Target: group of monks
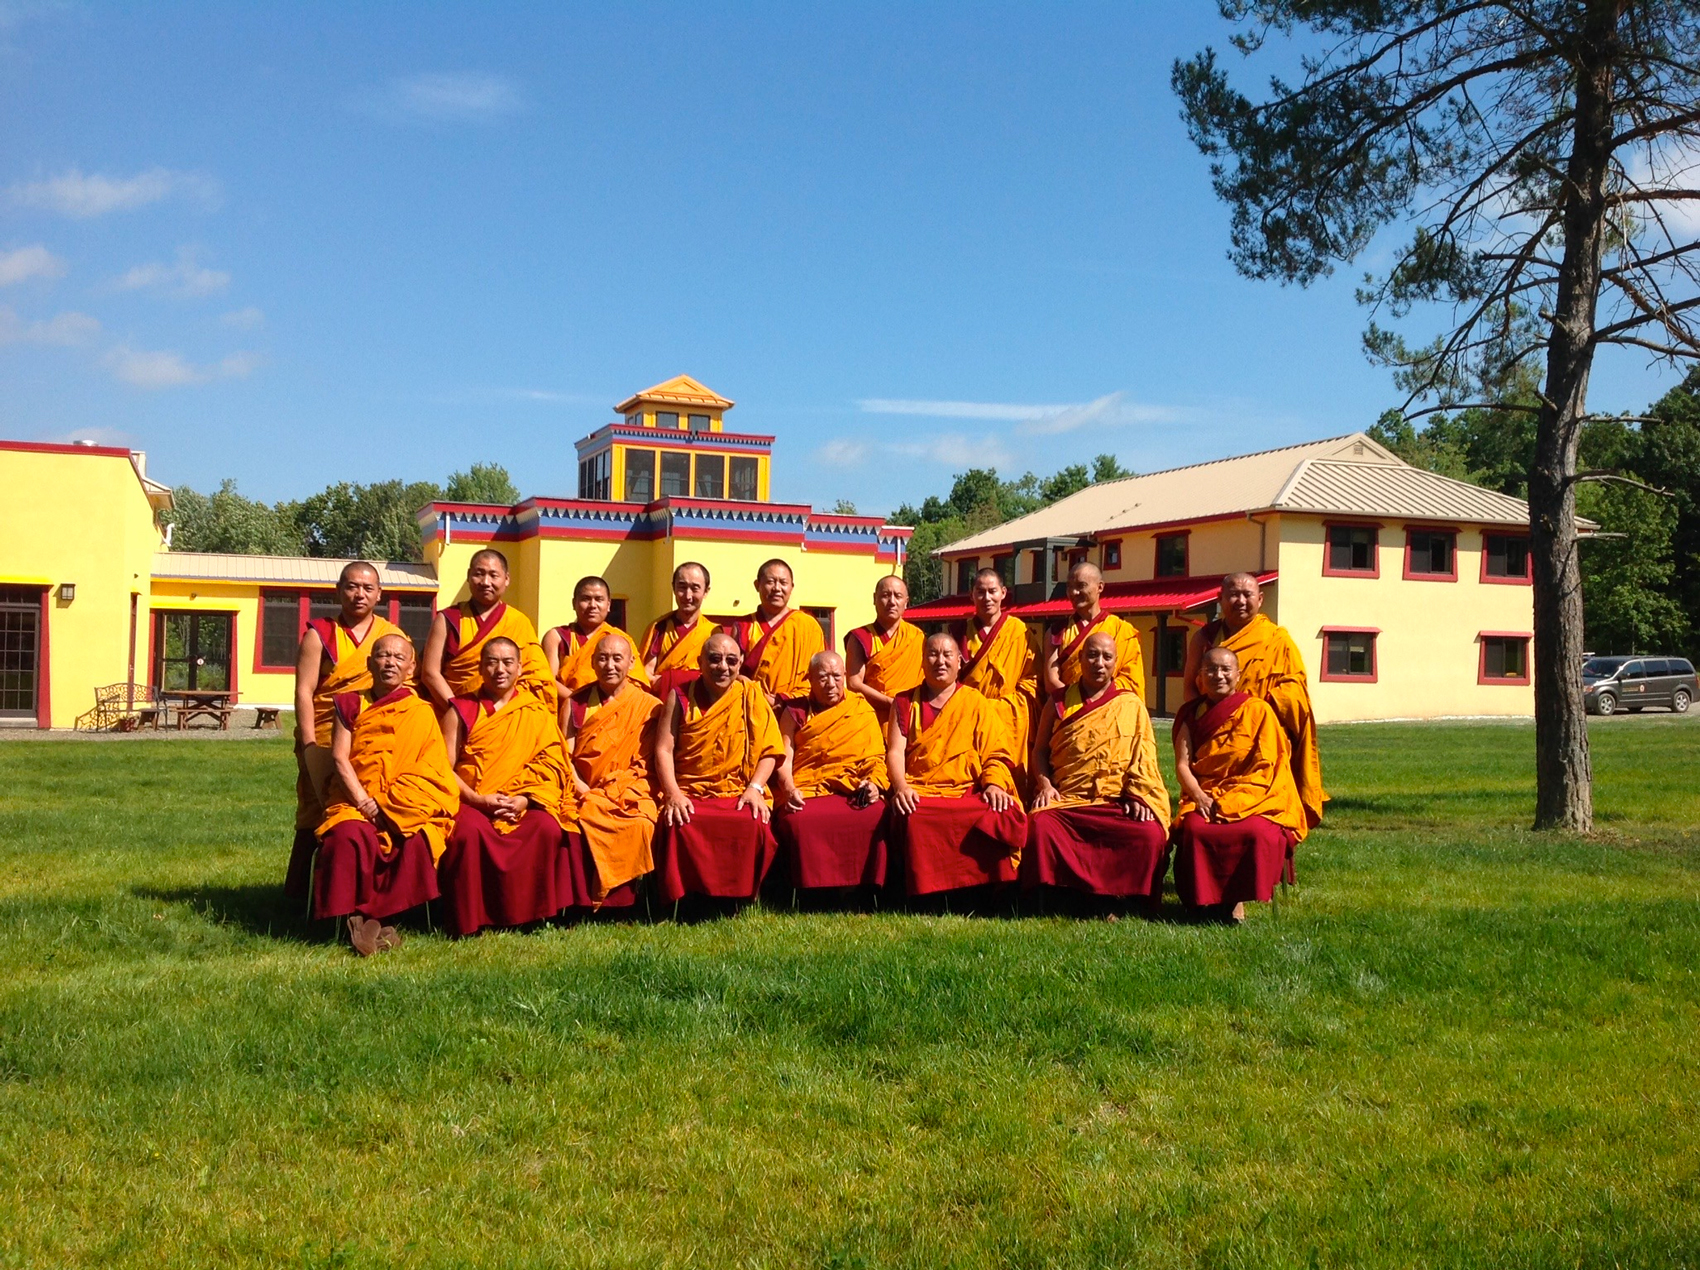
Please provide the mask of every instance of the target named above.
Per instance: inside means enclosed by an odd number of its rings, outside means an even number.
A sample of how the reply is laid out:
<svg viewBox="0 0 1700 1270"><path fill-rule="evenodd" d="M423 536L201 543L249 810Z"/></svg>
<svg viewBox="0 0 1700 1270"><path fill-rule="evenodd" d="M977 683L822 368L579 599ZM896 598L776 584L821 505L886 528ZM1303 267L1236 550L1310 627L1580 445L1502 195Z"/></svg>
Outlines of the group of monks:
<svg viewBox="0 0 1700 1270"><path fill-rule="evenodd" d="M681 564L672 578L676 607L634 639L610 623L611 588L596 576L576 584L573 621L543 634L505 601L510 570L498 550L472 557L464 602L437 612L423 652L374 611L381 595L376 569L356 560L341 571L338 618L309 622L297 658L298 826L287 886L319 918L346 918L350 944L363 956L398 946L397 916L437 899L455 935L634 905L645 877L664 904L692 896L752 899L777 861L795 889L885 887L913 897L1016 884L1156 904L1172 859L1182 903L1220 920L1235 920L1292 875L1293 849L1320 820L1325 797L1303 664L1288 634L1264 616L1258 580L1242 573L1223 579L1220 617L1193 636L1184 673L1189 692L1172 728L1180 801L1173 807L1159 768L1137 630L1102 607L1103 578L1091 563L1076 565L1067 584L1073 615L1036 640L1005 606L1009 592L994 569L973 579L973 615L953 631L926 635L906 619L907 589L899 576L881 578L874 593L875 620L846 636L843 655L826 648L819 623L790 606L792 569L776 558L758 570L756 613L723 625L703 616L711 576L702 564Z"/></svg>

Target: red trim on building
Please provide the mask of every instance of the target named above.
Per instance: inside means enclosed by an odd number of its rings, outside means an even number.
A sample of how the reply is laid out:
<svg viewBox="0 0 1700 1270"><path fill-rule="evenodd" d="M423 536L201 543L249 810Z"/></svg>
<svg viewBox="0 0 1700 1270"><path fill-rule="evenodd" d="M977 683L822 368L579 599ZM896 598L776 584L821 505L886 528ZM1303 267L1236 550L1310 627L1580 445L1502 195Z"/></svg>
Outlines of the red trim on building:
<svg viewBox="0 0 1700 1270"><path fill-rule="evenodd" d="M125 448L102 446L89 446L61 443L32 442L12 440L0 440L0 450L16 452L57 454L131 458L131 451Z"/></svg>
<svg viewBox="0 0 1700 1270"><path fill-rule="evenodd" d="M1379 640L1380 628L1366 627L1326 626L1320 630L1324 645L1319 680L1329 682L1372 683L1378 682L1379 666ZM1368 674L1331 674L1328 670L1328 635L1342 635L1363 634L1372 636L1370 643L1370 670Z"/></svg>
<svg viewBox="0 0 1700 1270"><path fill-rule="evenodd" d="M1329 519L1322 522L1325 530L1322 575L1328 577L1347 577L1365 579L1379 578L1380 543L1379 532L1385 526L1380 522L1363 520ZM1366 570L1350 569L1339 569L1332 567L1332 545L1328 532L1335 527L1372 530L1375 535L1371 546L1372 567Z"/></svg>
<svg viewBox="0 0 1700 1270"><path fill-rule="evenodd" d="M1442 582L1458 582L1458 541L1461 531L1455 526L1437 524L1433 526L1419 526L1414 529L1407 525L1402 580ZM1412 537L1415 532L1433 535L1448 534L1452 537L1451 572L1446 574L1425 572L1413 572L1411 567L1412 551Z"/></svg>
<svg viewBox="0 0 1700 1270"><path fill-rule="evenodd" d="M1478 634L1478 685L1526 686L1531 684L1532 660L1531 653L1532 633L1483 631ZM1486 672L1486 648L1490 640L1515 641L1523 643L1524 673L1521 677L1488 676Z"/></svg>
<svg viewBox="0 0 1700 1270"><path fill-rule="evenodd" d="M1483 528L1482 532L1481 563L1479 581L1484 584L1523 586L1532 586L1532 545L1530 533L1506 533ZM1488 541L1489 536L1524 539L1525 545L1525 573L1519 576L1489 574L1487 567L1489 554Z"/></svg>
<svg viewBox="0 0 1700 1270"><path fill-rule="evenodd" d="M54 589L50 586L43 588L40 604L39 630L38 637L37 724L39 729L51 728L51 669L49 624L50 598ZM85 450L92 447L67 447ZM12 443L3 443L9 448ZM120 451L127 456L128 451Z"/></svg>

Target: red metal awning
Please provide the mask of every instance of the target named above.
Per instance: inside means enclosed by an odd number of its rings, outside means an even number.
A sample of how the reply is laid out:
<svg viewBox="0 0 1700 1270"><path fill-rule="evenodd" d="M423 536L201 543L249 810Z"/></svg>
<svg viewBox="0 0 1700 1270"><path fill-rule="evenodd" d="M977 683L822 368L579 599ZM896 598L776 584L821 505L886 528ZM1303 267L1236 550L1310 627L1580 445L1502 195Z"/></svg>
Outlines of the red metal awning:
<svg viewBox="0 0 1700 1270"><path fill-rule="evenodd" d="M1192 609L1215 599L1221 587L1221 574L1196 577L1170 578L1106 584L1101 599L1102 609L1119 614L1138 613L1180 612ZM972 601L965 595L958 594L911 606L906 613L907 619L918 622L954 620L969 616L973 611ZM1011 606L1010 612L1026 620L1039 620L1072 614L1072 604L1065 598ZM1255 574L1261 586L1277 580L1278 570L1268 570Z"/></svg>

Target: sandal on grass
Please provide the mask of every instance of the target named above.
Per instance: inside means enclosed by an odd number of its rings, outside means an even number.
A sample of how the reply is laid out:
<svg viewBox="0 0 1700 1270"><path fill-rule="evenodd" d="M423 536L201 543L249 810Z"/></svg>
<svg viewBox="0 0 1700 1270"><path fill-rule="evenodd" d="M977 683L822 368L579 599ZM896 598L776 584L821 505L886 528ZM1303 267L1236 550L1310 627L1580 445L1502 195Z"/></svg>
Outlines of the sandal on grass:
<svg viewBox="0 0 1700 1270"><path fill-rule="evenodd" d="M379 940L381 925L377 920L365 918L357 914L351 914L347 919L348 931L352 947L357 954L363 957L370 957L380 950Z"/></svg>

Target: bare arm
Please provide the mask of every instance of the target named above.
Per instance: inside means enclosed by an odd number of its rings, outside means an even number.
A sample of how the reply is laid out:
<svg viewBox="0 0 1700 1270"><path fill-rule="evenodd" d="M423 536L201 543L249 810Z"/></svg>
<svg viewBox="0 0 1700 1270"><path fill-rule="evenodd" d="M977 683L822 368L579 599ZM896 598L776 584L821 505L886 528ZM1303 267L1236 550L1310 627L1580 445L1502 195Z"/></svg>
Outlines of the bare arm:
<svg viewBox="0 0 1700 1270"><path fill-rule="evenodd" d="M548 660L552 675L558 679L560 672L562 656L562 639L557 629L551 628L542 636L541 645L544 653Z"/></svg>
<svg viewBox="0 0 1700 1270"><path fill-rule="evenodd" d="M847 689L860 695L879 711L888 710L894 698L867 686L864 678L867 662L867 658L860 643L851 632L844 639L846 678Z"/></svg>
<svg viewBox="0 0 1700 1270"><path fill-rule="evenodd" d="M906 752L907 740L899 726L895 711L888 727L887 754L887 769L890 782L890 803L899 813L905 815L911 814L918 807L919 797L908 784L906 778Z"/></svg>
<svg viewBox="0 0 1700 1270"><path fill-rule="evenodd" d="M802 810L804 803L796 788L794 776L795 736L797 726L792 710L786 709L779 713L778 718L781 736L784 744L784 757L775 774L776 793L780 802L790 810Z"/></svg>
<svg viewBox="0 0 1700 1270"><path fill-rule="evenodd" d="M324 653L323 643L316 632L310 626L299 643L296 667L294 696L296 720L295 727L297 743L304 748L316 745L314 696Z"/></svg>
<svg viewBox="0 0 1700 1270"><path fill-rule="evenodd" d="M1063 692L1065 688L1060 671L1060 645L1052 642L1046 635L1042 634L1044 655L1041 669L1040 682L1044 690L1041 694L1041 700L1048 695Z"/></svg>
<svg viewBox="0 0 1700 1270"><path fill-rule="evenodd" d="M1054 711L1044 707L1040 713L1040 721L1036 734L1032 762L1035 792L1031 808L1036 811L1048 806L1057 800L1059 795L1053 783L1048 751L1054 725Z"/></svg>
<svg viewBox="0 0 1700 1270"><path fill-rule="evenodd" d="M440 611L434 618L421 659L420 672L420 682L439 711L447 709L453 695L442 673L442 668L447 641L447 617Z"/></svg>
<svg viewBox="0 0 1700 1270"><path fill-rule="evenodd" d="M1215 802L1201 787L1191 769L1192 746L1190 728L1180 724L1173 728L1173 741L1175 753L1177 779L1184 797L1192 801L1207 819L1212 818Z"/></svg>
<svg viewBox="0 0 1700 1270"><path fill-rule="evenodd" d="M351 804L369 821L377 823L381 814L376 800L371 797L358 780L351 763L352 734L339 716L334 723L331 749L334 768Z"/></svg>
<svg viewBox="0 0 1700 1270"><path fill-rule="evenodd" d="M571 716L570 697L562 700L560 710L561 727L569 760L568 772L574 788L580 796L590 793L590 787L580 775L576 765L572 760L575 753L578 734L578 729Z"/></svg>
<svg viewBox="0 0 1700 1270"><path fill-rule="evenodd" d="M669 825L683 824L689 821L693 809L689 800L678 786L674 761L675 741L683 718L678 700L675 696L669 700L666 724L656 730L654 758L656 780L662 794L662 822Z"/></svg>
<svg viewBox="0 0 1700 1270"><path fill-rule="evenodd" d="M1183 672L1183 703L1198 696L1199 692L1196 685L1196 677L1202 665L1202 660L1206 647L1205 631L1201 628L1189 639Z"/></svg>

